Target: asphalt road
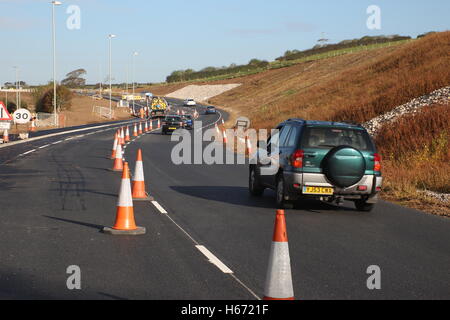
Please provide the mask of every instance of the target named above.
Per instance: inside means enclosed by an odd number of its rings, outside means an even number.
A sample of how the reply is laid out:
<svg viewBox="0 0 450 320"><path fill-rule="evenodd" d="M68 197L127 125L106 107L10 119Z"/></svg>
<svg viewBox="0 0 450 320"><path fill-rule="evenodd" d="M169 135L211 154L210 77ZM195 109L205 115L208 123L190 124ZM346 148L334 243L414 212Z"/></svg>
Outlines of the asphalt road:
<svg viewBox="0 0 450 320"><path fill-rule="evenodd" d="M101 132L50 145L42 150L37 146L51 143L45 139L20 146L37 150L25 155L5 155L5 149L0 149L0 155L6 159L0 167L0 298L51 299L252 299L262 297L275 216L274 193L267 190L263 198L250 198L247 189L248 169L246 165L174 165L171 160L172 149L178 143L156 132L144 135L127 146L125 156L133 169L137 148L143 148L145 174L148 190L160 207L148 202L134 202L137 225L147 227L147 234L139 237L114 237L100 233L101 227L113 225L121 175L108 171L113 162L107 158L111 151L114 128ZM295 295L297 299L450 299L450 224L449 220L381 201L372 213L357 212L351 204L338 208L313 201L299 204L297 210L287 210L286 215ZM82 290L68 290L66 268L74 264L81 268ZM368 290L366 269L374 264L381 268L381 290ZM212 126L224 113L215 116L200 116L204 126ZM215 265L196 247L203 246L214 255ZM216 267L219 261L233 273ZM180 107L180 101L170 100L175 107Z"/></svg>

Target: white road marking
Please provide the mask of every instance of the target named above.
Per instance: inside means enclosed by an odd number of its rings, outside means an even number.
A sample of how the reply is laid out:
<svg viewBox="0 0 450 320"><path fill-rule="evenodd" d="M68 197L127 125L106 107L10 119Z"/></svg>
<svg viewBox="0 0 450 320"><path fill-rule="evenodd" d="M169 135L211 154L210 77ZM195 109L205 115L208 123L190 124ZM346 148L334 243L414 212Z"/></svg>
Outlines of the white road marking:
<svg viewBox="0 0 450 320"><path fill-rule="evenodd" d="M213 264L217 267L224 273L228 274L232 274L234 272L230 269L223 263L213 254L205 247L201 245L197 245L196 248L201 252L208 258L209 262Z"/></svg>
<svg viewBox="0 0 450 320"><path fill-rule="evenodd" d="M163 207L156 201L152 201L152 204L171 221L194 243L196 248L206 256L210 262L217 266L222 272L229 275L254 297L258 300L262 299L256 294L238 278L234 275L233 271L224 264L213 254L205 247L201 245L186 231L178 224L174 221Z"/></svg>
<svg viewBox="0 0 450 320"><path fill-rule="evenodd" d="M63 141L59 141L52 143L52 145L55 145L61 143Z"/></svg>
<svg viewBox="0 0 450 320"><path fill-rule="evenodd" d="M220 111L217 111L219 115L219 116L218 120L213 123L209 124L198 129L197 128L197 132L205 128L212 126L216 124L222 119L222 115Z"/></svg>
<svg viewBox="0 0 450 320"><path fill-rule="evenodd" d="M110 129L104 129L107 130L111 130L115 129L120 126L125 124L137 122L134 120L129 120L122 122L113 124L105 125L94 127L85 128L67 131L50 134L32 138L26 140L14 141L11 142L7 144L4 144L0 145L0 149L8 147L19 144L26 143L52 137L69 134L73 133L86 131L91 130L104 128L108 128ZM110 128L108 127L112 127L114 128Z"/></svg>
<svg viewBox="0 0 450 320"><path fill-rule="evenodd" d="M48 145L44 145L40 147L39 148L39 149L43 149L50 146L50 144L46 144Z"/></svg>
<svg viewBox="0 0 450 320"><path fill-rule="evenodd" d="M166 214L167 214L167 211L156 201L152 201L152 204L161 212L159 213Z"/></svg>
<svg viewBox="0 0 450 320"><path fill-rule="evenodd" d="M21 154L21 156L22 156L32 153L36 151L36 149L32 149L34 150L31 150Z"/></svg>

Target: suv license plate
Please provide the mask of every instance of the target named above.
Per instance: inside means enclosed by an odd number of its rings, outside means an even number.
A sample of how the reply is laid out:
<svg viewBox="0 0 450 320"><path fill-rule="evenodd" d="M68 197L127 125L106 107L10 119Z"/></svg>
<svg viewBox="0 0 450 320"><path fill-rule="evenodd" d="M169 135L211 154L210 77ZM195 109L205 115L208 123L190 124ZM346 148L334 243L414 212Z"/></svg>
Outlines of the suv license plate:
<svg viewBox="0 0 450 320"><path fill-rule="evenodd" d="M177 130L177 128L173 127L169 127L169 130Z"/></svg>
<svg viewBox="0 0 450 320"><path fill-rule="evenodd" d="M305 187L307 186L303 187L303 194L320 195L332 195L334 194L334 190L333 188L325 187Z"/></svg>

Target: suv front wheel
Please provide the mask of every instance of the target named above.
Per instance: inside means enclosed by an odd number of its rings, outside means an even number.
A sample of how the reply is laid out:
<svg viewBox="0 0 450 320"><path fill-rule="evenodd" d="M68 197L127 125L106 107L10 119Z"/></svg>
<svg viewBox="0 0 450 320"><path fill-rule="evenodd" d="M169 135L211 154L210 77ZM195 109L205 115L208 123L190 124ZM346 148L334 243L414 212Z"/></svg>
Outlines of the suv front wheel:
<svg viewBox="0 0 450 320"><path fill-rule="evenodd" d="M286 191L284 178L282 173L278 175L276 183L276 203L278 208L281 209L293 209L294 205L292 201L285 200L286 195Z"/></svg>

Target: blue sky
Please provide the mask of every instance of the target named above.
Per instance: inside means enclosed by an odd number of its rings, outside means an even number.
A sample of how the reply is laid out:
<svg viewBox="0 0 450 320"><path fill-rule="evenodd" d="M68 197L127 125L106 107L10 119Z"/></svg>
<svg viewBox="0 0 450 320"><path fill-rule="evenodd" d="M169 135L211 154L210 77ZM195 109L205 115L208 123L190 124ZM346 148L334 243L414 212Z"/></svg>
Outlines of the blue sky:
<svg viewBox="0 0 450 320"><path fill-rule="evenodd" d="M66 73L78 68L84 68L88 71L87 79L90 84L108 77L108 34L113 33L118 36L113 41L113 74L116 80L125 83L128 68L131 83L132 51L140 52L136 59L136 82L162 82L173 70L192 68L196 70L204 67L246 63L252 58L272 60L281 55L288 49L306 49L315 45L323 33L333 42L370 35L397 34L414 36L431 30L442 31L450 29L450 0L419 1L415 0L321 0L312 1L292 0L166 0L162 1L146 0L61 0L64 5L57 7L57 79L61 80ZM51 0L0 0L0 83L14 80L14 66L19 66L21 79L32 84L44 83L52 79ZM369 30L366 25L368 16L366 10L369 5L377 5L381 8L382 30ZM65 24L70 15L66 13L69 5L78 5L81 11L81 29L69 30Z"/></svg>

